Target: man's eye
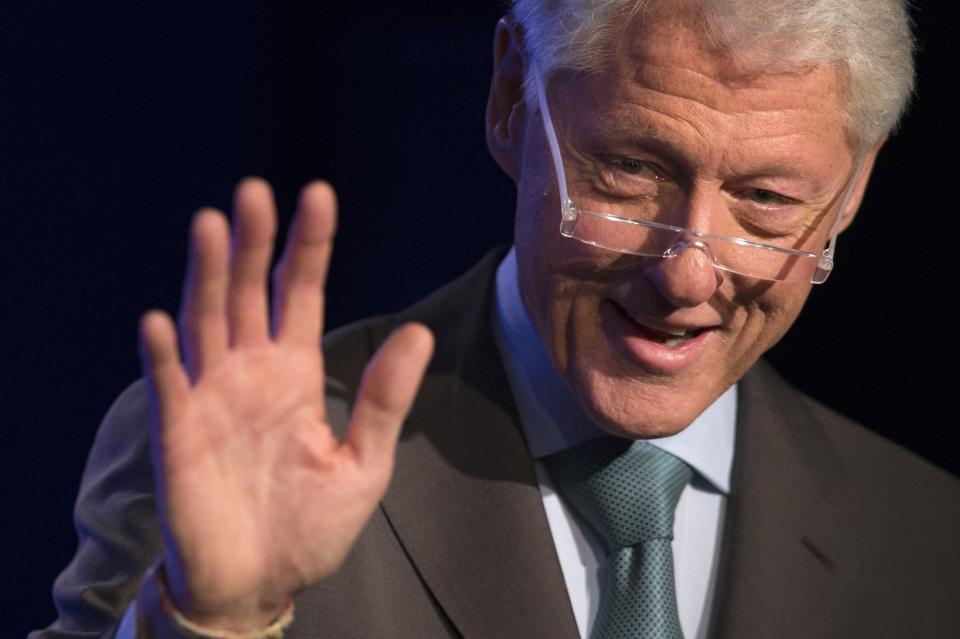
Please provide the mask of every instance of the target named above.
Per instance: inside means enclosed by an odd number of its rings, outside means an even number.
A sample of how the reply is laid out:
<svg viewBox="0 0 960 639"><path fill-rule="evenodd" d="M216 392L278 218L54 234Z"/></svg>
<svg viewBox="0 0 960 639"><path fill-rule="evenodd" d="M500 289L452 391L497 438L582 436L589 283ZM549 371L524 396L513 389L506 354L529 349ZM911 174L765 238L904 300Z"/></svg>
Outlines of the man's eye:
<svg viewBox="0 0 960 639"><path fill-rule="evenodd" d="M617 167L627 174L641 176L659 180L663 179L662 175L654 166L647 162L631 158L619 158L615 163Z"/></svg>
<svg viewBox="0 0 960 639"><path fill-rule="evenodd" d="M760 205L769 206L791 204L797 202L792 198L788 197L772 191L761 189L750 189L742 192L742 197Z"/></svg>

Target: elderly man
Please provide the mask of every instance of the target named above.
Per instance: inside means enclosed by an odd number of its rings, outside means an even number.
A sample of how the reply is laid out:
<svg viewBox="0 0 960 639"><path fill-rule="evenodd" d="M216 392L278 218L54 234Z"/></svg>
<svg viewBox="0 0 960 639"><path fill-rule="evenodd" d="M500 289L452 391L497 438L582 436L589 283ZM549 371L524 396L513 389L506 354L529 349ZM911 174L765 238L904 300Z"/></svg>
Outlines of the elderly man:
<svg viewBox="0 0 960 639"><path fill-rule="evenodd" d="M142 323L146 382L128 389L107 416L90 459L76 513L84 536L76 559L56 583L63 618L38 636L205 637L943 637L960 633L960 561L951 547L960 536L960 485L953 479L793 390L758 358L787 332L809 293L834 268L836 240L858 210L876 155L903 110L912 85L911 36L900 0L709 1L705 0L518 0L496 30L486 138L493 157L518 185L514 247L491 254L469 274L395 317L374 318L331 334L318 350L336 202L329 185L306 186L275 279L272 303L266 291L275 223L271 192L263 181L249 179L237 186L232 233L224 215L208 209L196 215L180 331L164 313L148 312Z"/></svg>

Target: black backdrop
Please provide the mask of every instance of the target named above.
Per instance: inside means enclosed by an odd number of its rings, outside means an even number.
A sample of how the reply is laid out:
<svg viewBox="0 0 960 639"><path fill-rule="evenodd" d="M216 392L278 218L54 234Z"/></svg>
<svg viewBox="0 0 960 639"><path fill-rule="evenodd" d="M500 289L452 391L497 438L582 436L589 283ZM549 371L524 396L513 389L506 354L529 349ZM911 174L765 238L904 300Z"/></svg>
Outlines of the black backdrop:
<svg viewBox="0 0 960 639"><path fill-rule="evenodd" d="M188 218L201 205L227 206L234 181L247 174L260 174L274 183L283 212L289 213L300 185L314 177L327 177L340 193L341 223L329 287L328 326L402 307L468 267L491 246L510 237L512 187L485 153L482 122L492 32L501 3L327 3L312 2L62 3L39 0L4 9L0 36L0 208L3 309L3 592L0 598L0 635L14 637L51 620L50 583L76 547L70 514L84 460L100 417L116 394L138 375L135 341L136 318L147 307L177 308ZM861 216L840 242L838 269L827 285L816 290L796 327L771 355L777 365L798 386L955 473L960 473L960 438L950 394L956 387L955 239L960 229L955 211L958 136L953 7L942 3L915 11L921 41L919 99L902 131L882 153Z"/></svg>

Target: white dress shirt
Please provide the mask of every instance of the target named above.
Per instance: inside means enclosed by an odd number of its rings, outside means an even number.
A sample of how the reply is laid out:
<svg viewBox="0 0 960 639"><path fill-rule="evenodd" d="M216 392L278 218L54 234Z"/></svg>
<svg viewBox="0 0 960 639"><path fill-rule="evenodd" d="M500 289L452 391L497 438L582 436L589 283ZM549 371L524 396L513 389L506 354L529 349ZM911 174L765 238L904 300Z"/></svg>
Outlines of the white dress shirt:
<svg viewBox="0 0 960 639"><path fill-rule="evenodd" d="M585 415L555 371L522 301L518 283L515 252L512 248L498 267L493 325L499 348L516 402L524 434L533 459L545 510L581 637L588 637L599 605L598 570L606 551L601 541L566 505L555 491L541 458L604 433ZM724 506L730 483L736 416L736 386L725 392L688 427L676 435L649 442L685 461L695 470L694 478L682 493L675 512L673 548L679 618L685 638L696 639L708 636Z"/></svg>

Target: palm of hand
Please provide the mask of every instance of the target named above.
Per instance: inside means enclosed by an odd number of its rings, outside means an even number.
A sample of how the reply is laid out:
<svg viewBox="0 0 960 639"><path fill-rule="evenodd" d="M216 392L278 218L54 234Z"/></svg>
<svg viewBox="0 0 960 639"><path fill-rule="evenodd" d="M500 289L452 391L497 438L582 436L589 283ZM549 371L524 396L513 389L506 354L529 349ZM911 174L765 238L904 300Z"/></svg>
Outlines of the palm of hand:
<svg viewBox="0 0 960 639"><path fill-rule="evenodd" d="M323 361L319 345L323 302L322 290L332 233L332 193L321 184L305 189L277 277L272 334L267 325L265 282L274 222L269 193L264 183L250 179L238 187L233 255L227 260L226 222L217 212L201 212L194 223L191 265L180 322L185 364L178 362L176 330L167 315L149 312L142 323L146 370L156 405L154 446L161 517L167 547L166 568L175 602L195 619L265 620L296 592L336 571L387 487L400 425L412 401L433 345L424 327L406 327L393 334L365 371L345 441L336 438L325 418Z"/></svg>
<svg viewBox="0 0 960 639"><path fill-rule="evenodd" d="M288 595L331 572L345 553L343 528L359 531L372 506L370 497L378 493L376 482L362 473L348 448L342 448L324 420L322 378L318 354L284 352L276 347L232 354L194 386L179 420L164 427L164 466L169 508L166 516L175 538L199 540L195 545L181 548L183 564L211 567L189 586L227 602L257 590L261 581L275 582L264 596L282 603ZM293 575L278 570L283 566L296 566ZM330 521L327 514L336 514L336 521Z"/></svg>

